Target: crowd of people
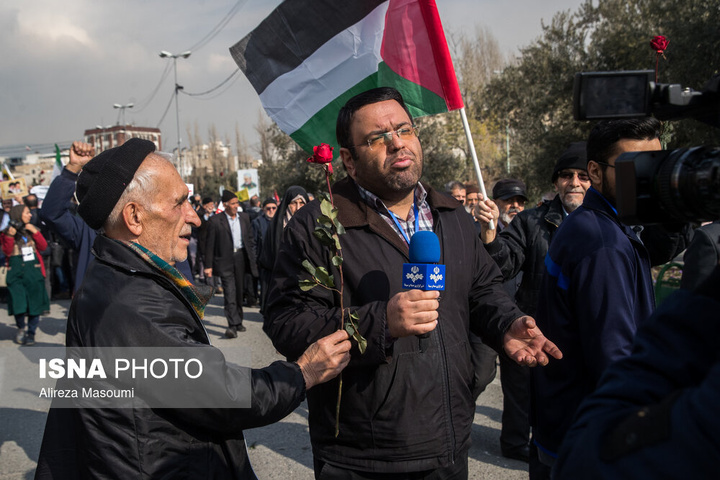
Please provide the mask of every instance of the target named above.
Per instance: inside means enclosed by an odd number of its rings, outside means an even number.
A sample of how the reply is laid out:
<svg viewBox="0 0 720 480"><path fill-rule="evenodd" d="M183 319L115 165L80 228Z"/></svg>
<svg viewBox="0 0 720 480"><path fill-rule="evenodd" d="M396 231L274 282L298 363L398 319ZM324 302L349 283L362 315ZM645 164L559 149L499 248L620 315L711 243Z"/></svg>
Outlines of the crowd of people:
<svg viewBox="0 0 720 480"><path fill-rule="evenodd" d="M599 121L589 134L561 151L547 179L555 194L532 206L525 183L513 177L494 181L491 198L484 198L477 184L454 181L439 190L422 181L424 154L412 117L398 90L378 87L349 99L337 118L337 139L347 176L333 186L333 202L343 229L341 263L314 232L322 209L301 186L290 187L280 199L254 197L243 207L234 193L225 189L217 205L212 197L192 197L167 157L150 142L134 139L96 156L90 145L74 142L68 165L50 187L39 215L49 230L76 252L70 288L75 292L67 329L67 346L164 346L213 348L202 324L204 309L213 291L222 293L228 327L223 336L234 339L245 330L243 308L260 304L264 331L287 361L254 370L228 366L221 357L212 366L229 397L244 386L237 378L250 378L252 407L217 411L50 409L39 462L38 479L143 475L150 477L253 478L241 430L278 421L307 397L315 477L321 479L467 479L470 436L477 398L500 370L504 399L500 445L503 456L529 462L530 478L620 478L627 463L628 478L649 478L633 460L648 463L647 449L672 450L688 439L669 430L692 414L692 398L683 400L684 389L703 388L711 366L691 365L695 377L683 379L681 391L653 383L657 396L632 386L626 372L647 373L649 360L637 350L657 351L662 342L643 333L653 324L655 304L650 267L669 261L687 249L683 285L704 312L718 302L707 282L717 281L718 221L695 232L690 225L627 226L617 216L615 161L624 152L660 149L661 124L653 118ZM43 254L49 243L31 221L31 207L13 206L1 238L8 265L9 312L16 318L19 343L29 344L47 300ZM402 265L408 262L410 238L418 231L436 232L447 275L445 292L401 289ZM298 287L309 275L308 262L342 280L342 289ZM361 350L341 323L349 313L368 344ZM635 402L613 411L623 388L635 393ZM679 331L676 323L660 321L668 338ZM648 426L645 415L664 421L663 427ZM337 375L342 371L340 409ZM583 471L585 464L599 465L593 472Z"/></svg>

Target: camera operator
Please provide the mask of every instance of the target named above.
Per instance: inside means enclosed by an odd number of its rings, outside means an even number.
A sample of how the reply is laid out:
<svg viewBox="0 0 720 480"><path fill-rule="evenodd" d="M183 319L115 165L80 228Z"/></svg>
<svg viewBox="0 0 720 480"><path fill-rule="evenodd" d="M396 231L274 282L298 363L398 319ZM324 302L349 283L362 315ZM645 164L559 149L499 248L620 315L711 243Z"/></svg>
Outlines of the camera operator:
<svg viewBox="0 0 720 480"><path fill-rule="evenodd" d="M720 322L716 321L720 307L717 293L720 288L720 268L716 265L712 275L694 291L682 289L672 295L638 331L632 354L609 367L595 391L583 403L564 441L554 473L558 479L609 479L716 478L720 450L716 437L720 424L720 417L717 413L717 399L720 394L720 360L716 341L720 333Z"/></svg>
<svg viewBox="0 0 720 480"><path fill-rule="evenodd" d="M0 233L0 240L3 252L7 258L8 269L6 279L9 294L8 301L8 313L15 316L17 331L15 338L15 342L22 345L34 345L35 332L39 323L39 316L45 311L49 310L49 301L45 285L45 268L39 252L47 249L47 242L36 226L31 223L31 211L24 205L15 205L10 211L10 223L6 230ZM27 314L27 333L25 318Z"/></svg>
<svg viewBox="0 0 720 480"><path fill-rule="evenodd" d="M595 387L602 373L609 364L628 355L638 326L650 316L654 308L654 296L650 270L651 262L650 254L634 229L620 221L617 215L615 161L622 152L661 150L661 123L653 118L598 122L592 130L587 143L587 172L592 186L587 190L582 205L564 220L556 232L545 260L546 270L539 297L537 316L538 324L543 331L551 330L559 341L558 345L566 354L564 360L532 374L532 413L533 437L540 463L552 467L565 434L580 403ZM531 467L531 479L548 477L541 467L535 473Z"/></svg>

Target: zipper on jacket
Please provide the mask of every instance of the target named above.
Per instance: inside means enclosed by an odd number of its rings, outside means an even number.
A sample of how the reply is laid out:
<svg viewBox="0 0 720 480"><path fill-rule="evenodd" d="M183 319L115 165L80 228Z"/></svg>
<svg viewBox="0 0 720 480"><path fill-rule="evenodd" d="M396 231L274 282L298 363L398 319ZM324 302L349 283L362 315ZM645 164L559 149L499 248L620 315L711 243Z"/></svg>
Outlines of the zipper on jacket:
<svg viewBox="0 0 720 480"><path fill-rule="evenodd" d="M441 351L442 365L445 374L443 380L446 394L447 416L447 420L451 447L449 455L449 460L453 465L455 461L455 433L453 421L451 402L451 395L449 381L449 374L447 352L442 329L442 322L438 321L437 334L438 342ZM433 231L437 234L441 229L441 224L439 215L434 220L434 226ZM441 246L442 259L447 258L444 254L444 241Z"/></svg>

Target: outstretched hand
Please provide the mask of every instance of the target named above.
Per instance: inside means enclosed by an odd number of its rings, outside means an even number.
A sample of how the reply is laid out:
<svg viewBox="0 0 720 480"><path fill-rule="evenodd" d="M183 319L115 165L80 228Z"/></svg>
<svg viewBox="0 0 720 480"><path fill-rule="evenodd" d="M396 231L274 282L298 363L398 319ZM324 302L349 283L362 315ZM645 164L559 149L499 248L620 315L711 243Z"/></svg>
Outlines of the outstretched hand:
<svg viewBox="0 0 720 480"><path fill-rule="evenodd" d="M297 362L301 369L307 389L336 377L347 365L350 360L350 354L351 344L348 333L344 330L338 330L332 334L322 338L310 345Z"/></svg>
<svg viewBox="0 0 720 480"><path fill-rule="evenodd" d="M516 319L504 336L503 341L504 351L515 361L521 365L526 365L532 367L539 365L544 366L548 364L549 360L548 355L558 360L562 358L562 352L554 343L547 339L537 326L535 320L529 316L523 316Z"/></svg>

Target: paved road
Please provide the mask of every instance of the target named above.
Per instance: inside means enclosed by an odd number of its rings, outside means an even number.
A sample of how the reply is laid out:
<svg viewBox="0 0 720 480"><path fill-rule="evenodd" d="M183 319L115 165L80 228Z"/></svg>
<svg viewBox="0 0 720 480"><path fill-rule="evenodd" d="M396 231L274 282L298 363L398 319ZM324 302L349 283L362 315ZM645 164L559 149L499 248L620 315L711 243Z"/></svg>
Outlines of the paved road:
<svg viewBox="0 0 720 480"><path fill-rule="evenodd" d="M0 480L32 479L39 451L48 405L47 401L38 398L38 391L25 387L28 376L37 376L37 359L33 358L32 350L36 347L18 347L12 340L15 334L14 318L8 316L6 307L0 304ZM251 460L259 479L295 480L312 480L312 457L307 426L307 406L303 403L296 411L279 423L245 432ZM498 443L502 401L500 385L496 379L481 396L477 404L472 434L473 445L469 454L470 479L497 480L518 480L527 478L527 464L501 457ZM262 321L257 309L246 309L247 332L240 334L239 339L229 340L222 338L225 326L222 308L222 297L216 295L206 310L206 326L214 345L227 351L232 347L242 346L251 349L253 367L261 367L281 358L262 331ZM52 302L50 315L42 318L36 339L37 347L64 346L65 324L69 301Z"/></svg>

